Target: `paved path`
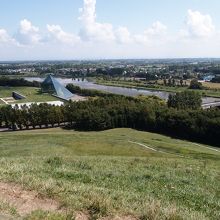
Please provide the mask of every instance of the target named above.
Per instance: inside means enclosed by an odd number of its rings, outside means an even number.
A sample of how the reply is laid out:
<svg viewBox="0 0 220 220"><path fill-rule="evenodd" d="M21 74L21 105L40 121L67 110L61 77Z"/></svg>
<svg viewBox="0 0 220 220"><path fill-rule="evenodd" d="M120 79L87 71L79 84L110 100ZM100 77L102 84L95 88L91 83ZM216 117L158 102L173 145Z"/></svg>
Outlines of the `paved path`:
<svg viewBox="0 0 220 220"><path fill-rule="evenodd" d="M213 103L208 103L202 104L202 108L205 109L207 109L213 107L220 107L220 102L211 102Z"/></svg>
<svg viewBox="0 0 220 220"><path fill-rule="evenodd" d="M166 152L158 150L155 149L151 147L144 144L132 141L128 141L131 143L136 144L140 146L144 147L155 152L166 154L175 155L176 156L186 158L183 156L178 154Z"/></svg>
<svg viewBox="0 0 220 220"><path fill-rule="evenodd" d="M215 151L220 153L220 150L213 148L202 145L194 143L194 145L201 147L206 148L210 150Z"/></svg>
<svg viewBox="0 0 220 220"><path fill-rule="evenodd" d="M8 128L0 128L0 132L10 131L9 130Z"/></svg>
<svg viewBox="0 0 220 220"><path fill-rule="evenodd" d="M8 105L8 101L7 103L4 99L0 98L1 101Z"/></svg>
<svg viewBox="0 0 220 220"><path fill-rule="evenodd" d="M155 149L141 143L130 141L129 140L130 143L137 144L138 145L146 148L153 151L157 152L159 151Z"/></svg>

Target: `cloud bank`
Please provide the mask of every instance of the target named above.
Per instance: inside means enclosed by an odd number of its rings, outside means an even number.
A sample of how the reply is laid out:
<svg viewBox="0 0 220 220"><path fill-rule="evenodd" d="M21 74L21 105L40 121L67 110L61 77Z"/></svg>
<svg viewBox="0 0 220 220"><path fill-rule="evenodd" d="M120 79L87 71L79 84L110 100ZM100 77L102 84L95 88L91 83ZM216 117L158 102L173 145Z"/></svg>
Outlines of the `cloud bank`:
<svg viewBox="0 0 220 220"><path fill-rule="evenodd" d="M209 14L203 14L198 11L194 11L190 9L186 12L185 22L183 21L184 28L182 28L175 34L169 32L169 28L160 21L155 21L151 26L146 28L142 33L134 33L130 32L129 28L121 25L114 27L110 22L98 22L96 12L96 0L83 0L83 7L79 9L79 20L81 27L78 33L68 33L58 24L47 24L44 31L27 19L21 20L17 31L11 37L5 29L0 29L0 47L3 48L7 46L22 48L27 53L31 51L36 52L40 57L40 50L49 50L53 53L61 51L60 55L64 54L70 58L77 58L77 54L81 58L91 58L88 54L95 51L96 55L92 58L120 58L155 57L175 57L175 53L179 56L198 56L200 54L202 56L211 54L220 56L219 49L220 49L219 40L219 32L213 23L212 18ZM0 60L5 56L0 53ZM194 54L195 49L198 53L198 55ZM203 50L198 48L202 46ZM203 45L205 41L207 45ZM106 50L109 53L106 55Z"/></svg>

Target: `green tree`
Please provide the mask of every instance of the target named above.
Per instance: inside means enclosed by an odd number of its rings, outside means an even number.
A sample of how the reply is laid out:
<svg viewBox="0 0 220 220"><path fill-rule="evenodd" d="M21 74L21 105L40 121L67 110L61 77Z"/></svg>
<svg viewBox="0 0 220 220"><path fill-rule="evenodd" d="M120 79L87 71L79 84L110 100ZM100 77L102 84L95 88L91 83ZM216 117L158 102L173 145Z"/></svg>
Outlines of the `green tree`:
<svg viewBox="0 0 220 220"><path fill-rule="evenodd" d="M194 110L199 109L201 108L202 100L201 96L199 93L192 91L186 91L175 94L170 94L168 100L168 107L171 107L179 109L192 109Z"/></svg>
<svg viewBox="0 0 220 220"><path fill-rule="evenodd" d="M165 87L167 84L167 80L165 79L163 81Z"/></svg>
<svg viewBox="0 0 220 220"><path fill-rule="evenodd" d="M193 89L202 90L203 88L202 83L198 82L198 80L196 79L192 79L194 80L191 80L190 84L189 89Z"/></svg>
<svg viewBox="0 0 220 220"><path fill-rule="evenodd" d="M181 79L180 82L181 88L183 85L183 79Z"/></svg>

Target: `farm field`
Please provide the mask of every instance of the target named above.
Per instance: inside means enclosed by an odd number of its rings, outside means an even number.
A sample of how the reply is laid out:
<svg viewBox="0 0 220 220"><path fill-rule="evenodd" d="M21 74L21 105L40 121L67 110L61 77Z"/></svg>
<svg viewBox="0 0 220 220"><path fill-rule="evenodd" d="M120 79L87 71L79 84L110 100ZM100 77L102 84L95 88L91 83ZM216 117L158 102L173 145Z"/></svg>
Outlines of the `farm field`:
<svg viewBox="0 0 220 220"><path fill-rule="evenodd" d="M81 132L65 130L57 128L55 129L0 133L0 186L6 184L13 187L15 183L22 190L36 192L40 199L51 199L60 205L58 209L39 210L23 214L19 205L5 201L0 195L0 214L12 216L16 219L25 217L25 219L71 219L70 217L81 213L82 219L113 219L116 215L122 219L197 219L220 219L219 193L220 189L219 179L220 175L220 149L186 141L180 140L157 134L127 129L117 129L101 132Z"/></svg>
<svg viewBox="0 0 220 220"><path fill-rule="evenodd" d="M11 96L13 91L15 91L27 97L25 98L27 99L19 100L13 100L15 101L11 103L13 103L38 102L52 101L56 101L58 100L57 98L52 96L49 94L42 94L40 93L40 89L32 87L1 87L0 85L0 98L12 97Z"/></svg>
<svg viewBox="0 0 220 220"><path fill-rule="evenodd" d="M220 83L204 82L202 83L203 85L204 86L207 88L214 89L220 89Z"/></svg>

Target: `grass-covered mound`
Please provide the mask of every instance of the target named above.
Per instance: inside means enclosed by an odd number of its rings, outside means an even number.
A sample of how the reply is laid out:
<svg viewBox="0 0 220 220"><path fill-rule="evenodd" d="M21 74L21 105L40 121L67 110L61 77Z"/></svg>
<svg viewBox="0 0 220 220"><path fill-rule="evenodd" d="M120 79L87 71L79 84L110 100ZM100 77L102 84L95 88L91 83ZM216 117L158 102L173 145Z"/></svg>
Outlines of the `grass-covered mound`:
<svg viewBox="0 0 220 220"><path fill-rule="evenodd" d="M58 201L63 207L67 208L67 213L59 214L50 214L42 212L37 212L30 214L29 219L66 219L67 215L76 211L81 211L96 219L102 216L134 216L140 219L219 219L219 193L220 189L219 180L220 152L216 149L209 146L198 145L191 142L183 141L156 134L136 131L131 129L118 129L101 132L83 132L67 131L60 129L28 131L6 133L0 133L0 178L2 182L12 182L17 183L27 189L34 190L44 197L49 197Z"/></svg>

